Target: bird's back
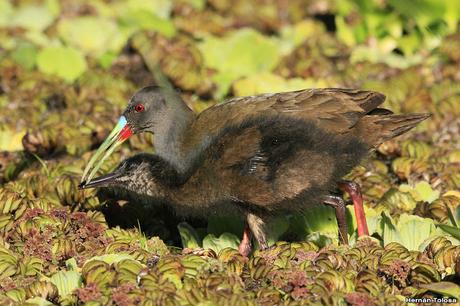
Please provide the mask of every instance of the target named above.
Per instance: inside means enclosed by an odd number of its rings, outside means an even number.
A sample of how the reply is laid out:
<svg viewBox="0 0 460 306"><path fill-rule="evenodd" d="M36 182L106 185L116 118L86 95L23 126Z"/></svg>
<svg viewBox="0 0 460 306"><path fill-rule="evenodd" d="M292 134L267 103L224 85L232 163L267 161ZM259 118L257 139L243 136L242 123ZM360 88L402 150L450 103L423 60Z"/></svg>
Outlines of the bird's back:
<svg viewBox="0 0 460 306"><path fill-rule="evenodd" d="M312 121L320 128L333 134L351 134L359 138L370 147L376 147L384 141L401 134L413 127L421 121L430 116L426 114L395 115L389 110L378 107L386 100L384 95L375 91L333 88L326 88L322 89L308 89L288 92L233 98L205 110L198 116L185 137L185 146L190 148L197 146L211 135L216 135L223 129L228 126L240 124L252 116L272 116L281 115L296 119L302 119Z"/></svg>

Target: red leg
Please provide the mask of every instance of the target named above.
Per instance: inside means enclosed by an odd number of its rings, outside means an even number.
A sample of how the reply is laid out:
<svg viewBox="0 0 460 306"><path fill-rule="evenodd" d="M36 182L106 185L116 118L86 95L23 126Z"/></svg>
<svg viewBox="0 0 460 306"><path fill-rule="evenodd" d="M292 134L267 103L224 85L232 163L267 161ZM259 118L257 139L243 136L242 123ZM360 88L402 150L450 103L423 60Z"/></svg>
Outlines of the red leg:
<svg viewBox="0 0 460 306"><path fill-rule="evenodd" d="M368 227L367 224L364 211L363 204L362 194L359 186L357 183L350 181L342 181L338 183L338 187L343 191L348 193L353 201L355 214L357 222L358 232L358 236L369 235Z"/></svg>
<svg viewBox="0 0 460 306"><path fill-rule="evenodd" d="M248 257L251 252L252 248L251 243L251 235L252 237L251 231L248 225L247 224L244 230L243 235L243 236L238 249L240 254L246 257Z"/></svg>

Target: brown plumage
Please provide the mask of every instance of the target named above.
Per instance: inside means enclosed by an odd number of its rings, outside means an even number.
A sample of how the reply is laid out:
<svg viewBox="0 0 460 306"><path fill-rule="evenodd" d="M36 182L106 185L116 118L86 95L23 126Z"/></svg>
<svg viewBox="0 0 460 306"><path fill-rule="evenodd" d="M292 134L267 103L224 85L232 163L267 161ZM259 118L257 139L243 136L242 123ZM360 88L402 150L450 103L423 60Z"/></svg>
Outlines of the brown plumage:
<svg viewBox="0 0 460 306"><path fill-rule="evenodd" d="M252 232L262 247L266 246L264 226L267 217L274 214L302 210L313 204L324 202L336 206L342 238L346 241L346 228L343 203L329 194L336 189L336 183L363 159L368 151L384 141L404 133L429 116L424 114L395 115L389 110L377 107L385 100L384 95L373 91L338 89L314 89L231 99L221 104L212 107L195 116L176 94L157 87L146 87L134 95L124 113L129 128L135 133L146 131L154 133L156 155L141 154L124 161L115 172L83 184L83 187L116 186L168 203L180 214L239 214L246 218ZM353 198L356 206L359 201Z"/></svg>

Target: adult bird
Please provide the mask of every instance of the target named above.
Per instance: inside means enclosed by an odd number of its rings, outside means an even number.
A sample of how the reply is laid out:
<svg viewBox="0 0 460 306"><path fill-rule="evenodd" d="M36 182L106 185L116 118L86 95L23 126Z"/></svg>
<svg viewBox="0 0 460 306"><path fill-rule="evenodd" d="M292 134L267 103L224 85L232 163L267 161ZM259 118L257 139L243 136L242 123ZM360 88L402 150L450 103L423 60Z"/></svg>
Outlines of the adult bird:
<svg viewBox="0 0 460 306"><path fill-rule="evenodd" d="M175 92L154 86L150 86L142 89L133 96L117 125L89 162L82 178L82 184L89 183L104 160L116 147L133 134L147 131L155 134L154 141L156 153L162 160L175 169L182 180L189 178L196 170L205 151L209 149L229 127L235 127L256 118L281 118L314 125L315 129L338 139L355 139L369 149L374 148L384 141L404 133L429 116L424 114L395 115L389 110L377 107L385 100L384 95L372 91L330 88L326 89L312 89L231 99L221 104L211 107L197 116L186 105ZM367 231L359 188L355 183L340 182L338 187L349 192L354 203L358 222L358 235L367 234ZM311 172L306 171L304 175L309 176ZM94 168L93 164L100 159Z"/></svg>

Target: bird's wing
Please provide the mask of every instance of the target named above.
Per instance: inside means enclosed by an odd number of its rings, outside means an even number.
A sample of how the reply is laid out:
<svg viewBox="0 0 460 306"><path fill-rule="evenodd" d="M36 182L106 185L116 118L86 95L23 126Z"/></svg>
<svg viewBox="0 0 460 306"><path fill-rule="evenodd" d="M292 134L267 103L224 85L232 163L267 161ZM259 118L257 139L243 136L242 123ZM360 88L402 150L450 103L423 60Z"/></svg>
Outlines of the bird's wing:
<svg viewBox="0 0 460 306"><path fill-rule="evenodd" d="M248 205L267 206L277 201L274 196L276 192L272 183L269 178L271 170L269 165L270 153L264 150L262 143L264 141L262 133L256 125L236 130L222 132L209 147L206 152L205 165L200 170L214 173L213 177L221 184L225 185L229 191L229 195L235 203L244 203L240 205Z"/></svg>
<svg viewBox="0 0 460 306"><path fill-rule="evenodd" d="M217 133L221 128L230 124L237 124L249 117L260 115L274 115L281 114L296 118L313 120L320 127L331 132L339 134L348 132L361 118L379 106L385 99L384 95L374 91L330 88L323 89L307 89L298 91L233 98L211 107L199 114L190 131L194 138L190 142L198 142L206 135Z"/></svg>
<svg viewBox="0 0 460 306"><path fill-rule="evenodd" d="M239 129L241 130L227 131L222 132L207 150L208 158L212 165L217 171L232 172L238 175L250 175L262 179L266 176L268 156L261 147L263 138L261 131L255 126L244 128Z"/></svg>
<svg viewBox="0 0 460 306"><path fill-rule="evenodd" d="M223 130L208 147L205 152L204 164L199 168L210 173L229 189L232 197L236 198L243 202L251 203L268 209L285 200L293 199L302 193L314 187L324 190L329 189L332 182L345 174L358 163L360 158L353 158L361 154L363 150L357 146L351 146L348 140L341 142L337 140L337 136L320 128L312 122L278 115L250 119L239 125L232 125ZM343 159L340 163L347 166L342 170L338 165L337 159ZM358 155L354 156L352 150L359 150Z"/></svg>

